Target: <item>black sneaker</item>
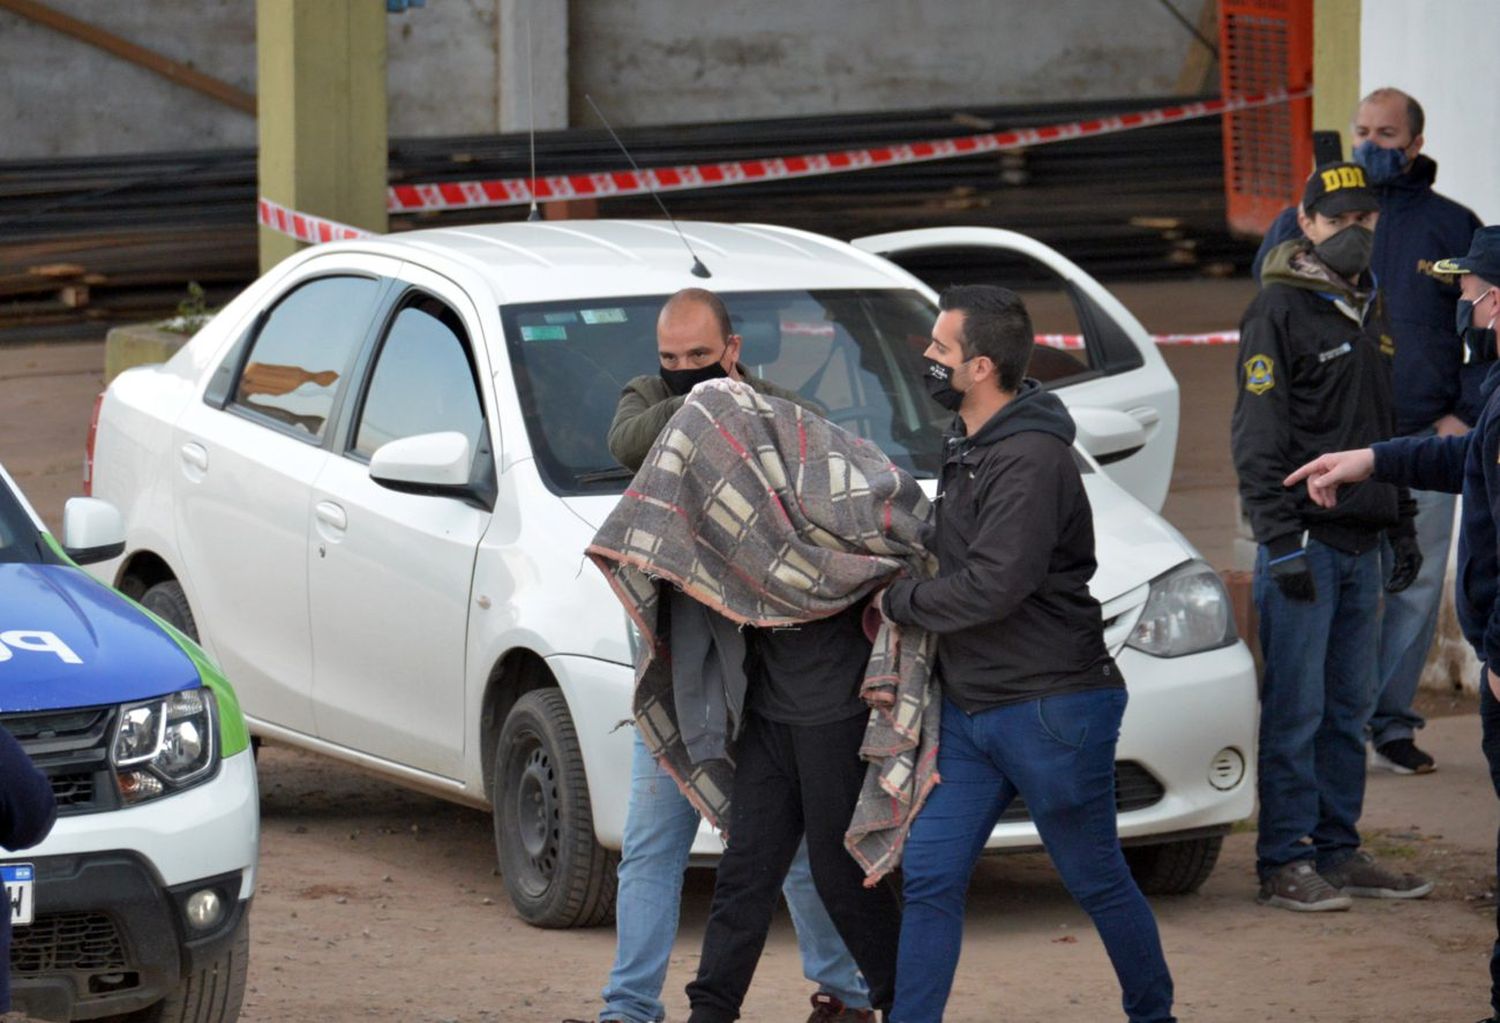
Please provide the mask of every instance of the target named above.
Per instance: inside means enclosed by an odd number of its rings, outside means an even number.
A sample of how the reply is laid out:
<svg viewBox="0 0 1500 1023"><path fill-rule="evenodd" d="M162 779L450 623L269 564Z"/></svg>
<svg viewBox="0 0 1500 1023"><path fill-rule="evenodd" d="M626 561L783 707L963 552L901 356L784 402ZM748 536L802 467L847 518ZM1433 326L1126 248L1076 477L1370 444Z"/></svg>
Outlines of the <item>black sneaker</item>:
<svg viewBox="0 0 1500 1023"><path fill-rule="evenodd" d="M1348 911L1352 903L1351 897L1332 885L1318 873L1311 860L1299 860L1282 866L1261 883L1257 901L1262 904L1302 912Z"/></svg>
<svg viewBox="0 0 1500 1023"><path fill-rule="evenodd" d="M1350 896L1391 899L1422 899L1433 891L1434 883L1417 875L1392 871L1378 864L1370 854L1361 850L1340 865L1322 872L1322 877L1333 887Z"/></svg>
<svg viewBox="0 0 1500 1023"><path fill-rule="evenodd" d="M1435 762L1434 758L1416 746L1413 740L1409 738L1390 740L1376 747L1371 758L1373 765L1401 775L1425 774L1435 772Z"/></svg>
<svg viewBox="0 0 1500 1023"><path fill-rule="evenodd" d="M830 1021L844 1021L844 1023L871 1023L875 1018L874 1011L868 1008L858 1009L846 1007L838 997L826 992L818 992L811 997L812 1011L807 1023L830 1023Z"/></svg>

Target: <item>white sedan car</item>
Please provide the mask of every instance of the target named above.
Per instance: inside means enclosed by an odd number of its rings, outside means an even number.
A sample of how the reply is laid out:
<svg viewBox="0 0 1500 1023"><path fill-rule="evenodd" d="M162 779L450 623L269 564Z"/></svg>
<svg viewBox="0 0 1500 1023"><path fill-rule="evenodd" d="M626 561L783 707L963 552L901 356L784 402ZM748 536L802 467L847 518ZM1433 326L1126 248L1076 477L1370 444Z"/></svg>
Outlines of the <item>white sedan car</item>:
<svg viewBox="0 0 1500 1023"><path fill-rule="evenodd" d="M872 440L917 477L936 478L945 416L923 393L920 356L936 312L934 293L891 259L930 248L977 249L1017 267L1018 284L1051 283L1050 300L1076 322L1075 351L1040 347L1032 368L1072 409L1096 526L1099 569L1091 584L1132 696L1119 747L1117 802L1130 860L1147 891L1191 891L1209 875L1227 828L1252 810L1256 703L1253 669L1218 577L1156 512L1165 497L1177 435L1177 386L1140 324L1107 291L1059 254L1019 234L989 229L933 229L844 242L784 228L698 223L682 227L713 277L697 278L679 238L662 222L530 222L422 231L313 248L285 261L241 294L168 363L123 373L102 398L91 456L93 490L125 513L127 551L95 570L203 644L235 682L254 733L336 757L456 801L493 809L500 868L521 916L546 927L608 920L629 792L631 641L624 612L582 552L630 478L610 458L604 438L623 382L656 369L654 323L664 297L687 285L709 285L726 298L751 370L816 400L834 421ZM991 849L1038 848L1038 835L1019 804L993 832ZM721 847L706 827L694 851L705 858Z"/></svg>

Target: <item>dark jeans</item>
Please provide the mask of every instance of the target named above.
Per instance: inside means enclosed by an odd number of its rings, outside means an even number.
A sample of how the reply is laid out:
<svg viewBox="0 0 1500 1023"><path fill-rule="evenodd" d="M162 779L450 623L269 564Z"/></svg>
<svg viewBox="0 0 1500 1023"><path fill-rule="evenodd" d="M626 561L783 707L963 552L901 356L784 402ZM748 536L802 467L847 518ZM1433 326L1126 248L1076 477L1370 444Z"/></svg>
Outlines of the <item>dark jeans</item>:
<svg viewBox="0 0 1500 1023"><path fill-rule="evenodd" d="M1317 592L1313 602L1289 601L1269 576L1265 546L1258 553L1252 592L1260 615L1260 637L1264 658L1259 757L1258 872L1262 880L1286 864L1307 858L1322 872L1339 865L1359 850L1358 828L1366 785L1365 729L1375 700L1381 584L1378 550L1354 556L1312 540L1305 555Z"/></svg>
<svg viewBox="0 0 1500 1023"><path fill-rule="evenodd" d="M1171 1023L1173 988L1152 911L1129 872L1118 841L1114 788L1114 756L1127 693L1121 688L1052 696L969 715L950 702L944 702L938 769L941 780L914 823L904 853L904 898L896 1002L890 1014L891 1023L940 1023L959 959L967 888L976 862L998 818L1018 793L1023 796L1046 848L1070 893L1092 918L1120 981L1125 1009L1132 1023Z"/></svg>
<svg viewBox="0 0 1500 1023"><path fill-rule="evenodd" d="M1482 749L1485 756L1496 795L1500 798L1500 701L1496 700L1490 689L1485 669L1481 668L1479 687L1480 692L1482 735ZM1500 1020L1500 903L1497 903L1497 939L1492 949L1490 968L1492 983L1491 997L1494 1017ZM1500 884L1500 833L1497 833L1497 884Z"/></svg>
<svg viewBox="0 0 1500 1023"><path fill-rule="evenodd" d="M751 711L738 746L727 848L719 864L698 974L686 988L692 1008L689 1023L725 1023L736 1020L765 943L784 877L805 833L812 875L818 895L869 986L871 1005L882 1010L890 1008L894 987L901 906L891 885L884 883L865 889L863 872L844 846L843 839L860 794L867 766L858 756L866 725L866 714L825 725L798 726L772 722Z"/></svg>

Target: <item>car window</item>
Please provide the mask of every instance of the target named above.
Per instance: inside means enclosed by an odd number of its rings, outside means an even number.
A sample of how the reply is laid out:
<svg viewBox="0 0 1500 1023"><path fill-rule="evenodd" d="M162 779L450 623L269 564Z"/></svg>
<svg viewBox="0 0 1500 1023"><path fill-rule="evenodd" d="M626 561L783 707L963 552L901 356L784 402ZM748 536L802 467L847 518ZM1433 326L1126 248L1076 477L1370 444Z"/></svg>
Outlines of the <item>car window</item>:
<svg viewBox="0 0 1500 1023"><path fill-rule="evenodd" d="M46 542L20 502L0 476L0 563L46 564L57 563L61 560Z"/></svg>
<svg viewBox="0 0 1500 1023"><path fill-rule="evenodd" d="M231 398L232 404L283 424L293 433L314 440L322 440L335 399L353 355L367 333L381 289L381 282L369 277L335 276L318 278L298 287L278 302L255 335Z"/></svg>
<svg viewBox="0 0 1500 1023"><path fill-rule="evenodd" d="M903 289L723 293L735 332L743 336L742 363L749 372L797 392L834 423L879 445L895 463L919 476L935 476L941 461L942 429L952 418L928 398L921 382L922 357L937 310L921 293ZM511 363L531 445L546 483L558 493L620 492L628 479L607 449L607 436L623 386L637 375L657 375L655 324L666 294L505 306L501 311Z"/></svg>
<svg viewBox="0 0 1500 1023"><path fill-rule="evenodd" d="M1023 300L1033 323L1037 343L1027 373L1051 389L1090 378L1102 371L1094 325L1083 321L1072 288L1049 267L1021 253L991 248L950 248L929 250L893 257L900 265L939 290L953 283L978 283L997 284L1014 290Z"/></svg>
<svg viewBox="0 0 1500 1023"><path fill-rule="evenodd" d="M484 420L466 332L459 316L442 301L419 292L402 302L382 342L354 433L352 452L367 461L382 444L405 437L441 431L458 431L469 439L471 452L479 446Z"/></svg>

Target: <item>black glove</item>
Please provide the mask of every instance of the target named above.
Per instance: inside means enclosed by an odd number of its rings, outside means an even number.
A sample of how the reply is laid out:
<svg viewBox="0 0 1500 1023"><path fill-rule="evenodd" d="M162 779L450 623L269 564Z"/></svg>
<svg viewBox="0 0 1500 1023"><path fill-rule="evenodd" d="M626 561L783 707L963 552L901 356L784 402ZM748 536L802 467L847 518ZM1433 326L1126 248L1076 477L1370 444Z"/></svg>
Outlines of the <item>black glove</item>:
<svg viewBox="0 0 1500 1023"><path fill-rule="evenodd" d="M1273 558L1269 566L1270 575L1286 598L1292 601L1303 603L1312 603L1316 598L1316 589L1313 576L1303 550L1298 549L1292 553Z"/></svg>
<svg viewBox="0 0 1500 1023"><path fill-rule="evenodd" d="M1423 560L1416 537L1412 535L1399 535L1391 538L1391 544L1393 557L1390 571L1384 587L1387 593L1398 593L1410 586L1418 576Z"/></svg>

